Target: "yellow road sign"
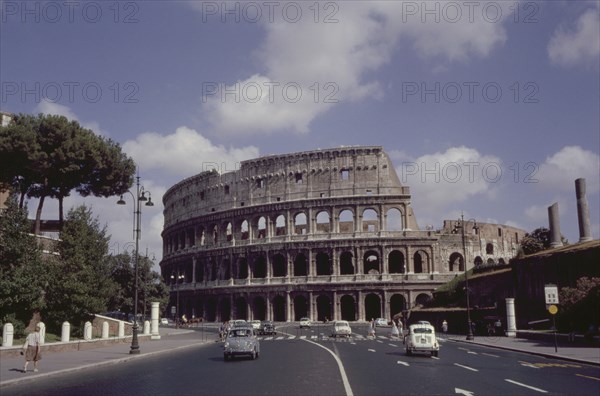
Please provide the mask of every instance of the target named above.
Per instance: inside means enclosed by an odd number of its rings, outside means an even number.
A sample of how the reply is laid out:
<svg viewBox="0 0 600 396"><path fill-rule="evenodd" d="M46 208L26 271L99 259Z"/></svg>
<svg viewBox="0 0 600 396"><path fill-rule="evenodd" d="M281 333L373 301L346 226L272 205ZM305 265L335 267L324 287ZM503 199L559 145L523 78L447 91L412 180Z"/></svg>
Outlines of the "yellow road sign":
<svg viewBox="0 0 600 396"><path fill-rule="evenodd" d="M549 313L553 315L555 315L558 311L558 307L555 305L550 305L548 309Z"/></svg>

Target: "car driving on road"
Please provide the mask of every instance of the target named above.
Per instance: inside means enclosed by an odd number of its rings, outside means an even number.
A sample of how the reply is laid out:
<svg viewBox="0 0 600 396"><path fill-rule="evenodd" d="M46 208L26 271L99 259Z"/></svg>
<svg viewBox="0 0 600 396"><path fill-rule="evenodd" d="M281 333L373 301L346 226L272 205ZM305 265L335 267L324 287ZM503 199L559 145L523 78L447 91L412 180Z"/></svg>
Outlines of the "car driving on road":
<svg viewBox="0 0 600 396"><path fill-rule="evenodd" d="M224 360L227 361L237 356L249 356L253 360L259 357L260 353L260 345L257 337L256 337L254 329L250 326L238 326L240 327L235 327L228 331L226 340L223 346L224 350Z"/></svg>
<svg viewBox="0 0 600 396"><path fill-rule="evenodd" d="M414 353L428 353L432 356L438 357L439 351L439 344L437 340L434 327L427 324L414 324L409 326L408 333L405 337L404 341L406 354L410 356Z"/></svg>
<svg viewBox="0 0 600 396"><path fill-rule="evenodd" d="M352 333L349 323L346 321L340 320L338 321L334 321L332 325L331 334L332 337L344 336L345 337L350 337Z"/></svg>
<svg viewBox="0 0 600 396"><path fill-rule="evenodd" d="M261 334L275 335L276 333L275 327L272 321L262 321L258 333Z"/></svg>
<svg viewBox="0 0 600 396"><path fill-rule="evenodd" d="M300 328L309 328L311 327L311 323L309 318L308 317L304 317L300 319Z"/></svg>

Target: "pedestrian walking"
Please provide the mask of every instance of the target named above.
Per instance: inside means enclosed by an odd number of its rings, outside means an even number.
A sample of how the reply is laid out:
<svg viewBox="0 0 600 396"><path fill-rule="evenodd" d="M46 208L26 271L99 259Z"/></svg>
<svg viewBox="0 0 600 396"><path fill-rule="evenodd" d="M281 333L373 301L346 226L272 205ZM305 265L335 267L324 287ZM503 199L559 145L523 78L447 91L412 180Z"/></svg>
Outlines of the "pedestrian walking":
<svg viewBox="0 0 600 396"><path fill-rule="evenodd" d="M368 336L373 336L371 337L375 338L375 322L373 318L372 318L369 329Z"/></svg>
<svg viewBox="0 0 600 396"><path fill-rule="evenodd" d="M40 325L35 325L35 331L29 334L26 339L21 354L24 354L25 358L25 361L23 369L23 373L27 373L27 367L30 361L33 361L34 367L34 372L38 372L38 361L42 359L41 350L41 344Z"/></svg>
<svg viewBox="0 0 600 396"><path fill-rule="evenodd" d="M445 335L448 331L448 322L444 319L442 323L442 331Z"/></svg>
<svg viewBox="0 0 600 396"><path fill-rule="evenodd" d="M397 337L399 337L399 332L398 327L397 327L395 322L392 319L392 323L391 336L392 338Z"/></svg>

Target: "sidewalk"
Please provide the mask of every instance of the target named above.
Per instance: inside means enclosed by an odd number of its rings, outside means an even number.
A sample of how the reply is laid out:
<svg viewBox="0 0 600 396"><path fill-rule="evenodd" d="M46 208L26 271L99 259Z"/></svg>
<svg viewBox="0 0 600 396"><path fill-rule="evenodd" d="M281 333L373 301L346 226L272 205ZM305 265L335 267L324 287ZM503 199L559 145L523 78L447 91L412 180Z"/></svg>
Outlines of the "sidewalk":
<svg viewBox="0 0 600 396"><path fill-rule="evenodd" d="M3 358L0 363L0 389L4 386L60 373L73 371L108 364L112 364L168 352L197 345L210 344L216 342L217 336L211 333L204 333L203 339L198 331L182 329L161 328L161 340L146 340L139 343L141 353L137 355L130 355L130 342L91 349L77 351L55 352L49 352L44 354L39 364L39 372L33 373L33 362L29 362L27 374L22 372L24 361L23 356Z"/></svg>
<svg viewBox="0 0 600 396"><path fill-rule="evenodd" d="M476 336L473 341L468 341L464 335L448 335L447 340L469 344L473 344L520 352L546 357L600 366L600 348L592 346L567 344L559 342L556 352L554 343L544 340L535 340L523 338L509 337L494 337Z"/></svg>

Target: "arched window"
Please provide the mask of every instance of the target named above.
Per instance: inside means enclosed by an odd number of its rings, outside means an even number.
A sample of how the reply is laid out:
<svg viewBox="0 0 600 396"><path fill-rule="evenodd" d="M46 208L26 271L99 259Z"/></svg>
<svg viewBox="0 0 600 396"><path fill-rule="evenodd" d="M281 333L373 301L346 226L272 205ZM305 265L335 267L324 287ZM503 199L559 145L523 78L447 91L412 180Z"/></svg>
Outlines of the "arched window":
<svg viewBox="0 0 600 396"><path fill-rule="evenodd" d="M316 265L317 275L331 275L331 263L328 254L323 252L319 252L316 257Z"/></svg>
<svg viewBox="0 0 600 396"><path fill-rule="evenodd" d="M362 232L379 232L379 219L378 214L375 210L371 209L366 209L363 211L362 226Z"/></svg>
<svg viewBox="0 0 600 396"><path fill-rule="evenodd" d="M241 238L242 240L246 240L249 239L249 225L247 220L245 220L241 223L240 230L241 234Z"/></svg>
<svg viewBox="0 0 600 396"><path fill-rule="evenodd" d="M492 243L487 243L486 246L486 254L492 255L493 253L494 255L494 247Z"/></svg>
<svg viewBox="0 0 600 396"><path fill-rule="evenodd" d="M449 268L450 272L460 271L460 272L464 271L464 261L463 257L460 253L456 252L454 252L450 255L449 262Z"/></svg>
<svg viewBox="0 0 600 396"><path fill-rule="evenodd" d="M342 233L353 233L354 231L354 216L352 211L347 209L342 211L341 210L339 217L339 232Z"/></svg>
<svg viewBox="0 0 600 396"><path fill-rule="evenodd" d="M340 275L351 275L355 273L353 262L353 256L351 252L345 251L347 252L343 252L340 256Z"/></svg>
<svg viewBox="0 0 600 396"><path fill-rule="evenodd" d="M329 233L330 231L330 217L328 212L326 211L322 211L317 214L316 219L316 233Z"/></svg>
<svg viewBox="0 0 600 396"><path fill-rule="evenodd" d="M275 230L275 235L278 236L286 235L287 234L285 216L283 215L279 215L276 219L275 225L276 229Z"/></svg>
<svg viewBox="0 0 600 396"><path fill-rule="evenodd" d="M406 271L404 259L404 255L401 251L395 250L390 253L388 257L389 273L405 273Z"/></svg>
<svg viewBox="0 0 600 396"><path fill-rule="evenodd" d="M400 211L396 208L392 208L387 211L386 218L386 231L403 231L402 216Z"/></svg>
<svg viewBox="0 0 600 396"><path fill-rule="evenodd" d="M258 231L257 235L257 239L262 239L267 237L266 232L267 234L266 227L266 220L264 216L262 216L258 219L257 226L257 231Z"/></svg>
<svg viewBox="0 0 600 396"><path fill-rule="evenodd" d="M307 276L308 274L308 269L306 256L302 253L299 253L296 257L294 261L294 276Z"/></svg>
<svg viewBox="0 0 600 396"><path fill-rule="evenodd" d="M296 214L294 218L294 234L299 235L305 235L307 232L307 218L305 214L306 213L301 212L301 213Z"/></svg>
<svg viewBox="0 0 600 396"><path fill-rule="evenodd" d="M364 274L380 274L380 263L379 256L377 252L372 250L369 250L364 254L363 261Z"/></svg>

